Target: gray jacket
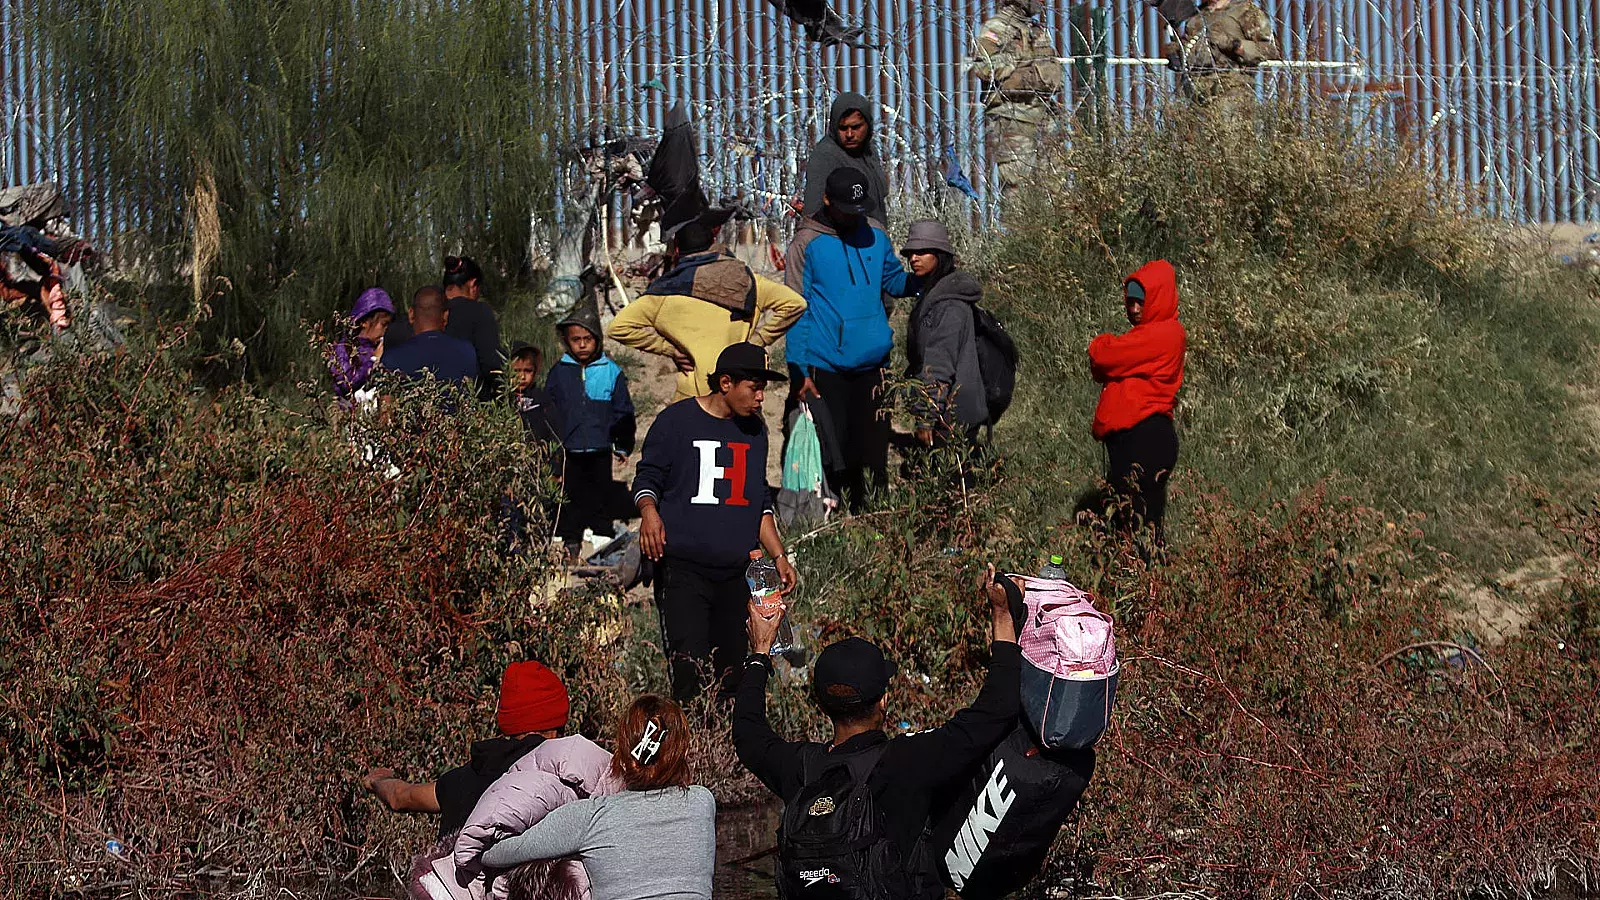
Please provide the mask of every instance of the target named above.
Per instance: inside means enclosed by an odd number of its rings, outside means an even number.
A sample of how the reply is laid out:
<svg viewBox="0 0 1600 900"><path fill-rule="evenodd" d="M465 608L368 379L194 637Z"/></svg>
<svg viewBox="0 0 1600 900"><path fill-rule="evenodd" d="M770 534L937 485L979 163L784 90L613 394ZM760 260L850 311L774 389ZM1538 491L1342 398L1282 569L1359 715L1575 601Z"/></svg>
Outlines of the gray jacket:
<svg viewBox="0 0 1600 900"><path fill-rule="evenodd" d="M483 865L506 869L533 860L579 857L589 877L592 900L710 900L716 852L715 826L716 804L710 792L702 785L641 792L630 791L570 802L558 807L521 835L504 839L482 853Z"/></svg>
<svg viewBox="0 0 1600 900"><path fill-rule="evenodd" d="M914 307L908 323L907 354L910 365L908 376L919 378L927 385L936 407L919 411L920 426L929 427L941 417L946 417L952 427L957 423L970 427L984 424L988 418L986 396L979 366L972 306L982 300L982 286L974 276L959 269L942 278Z"/></svg>

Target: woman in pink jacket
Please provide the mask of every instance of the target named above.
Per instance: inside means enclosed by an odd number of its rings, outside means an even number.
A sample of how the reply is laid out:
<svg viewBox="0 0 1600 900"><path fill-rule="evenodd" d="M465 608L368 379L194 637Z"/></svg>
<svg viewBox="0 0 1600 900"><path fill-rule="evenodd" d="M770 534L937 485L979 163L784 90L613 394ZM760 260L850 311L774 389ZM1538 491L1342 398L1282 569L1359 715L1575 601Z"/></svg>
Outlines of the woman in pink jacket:
<svg viewBox="0 0 1600 900"><path fill-rule="evenodd" d="M648 694L634 701L619 723L610 769L627 789L608 795L578 800L558 807L522 834L499 841L482 855L485 865L509 868L532 861L578 857L589 879L593 900L710 900L715 859L715 801L707 788L690 784L690 750L692 743L686 719L676 702Z"/></svg>
<svg viewBox="0 0 1600 900"><path fill-rule="evenodd" d="M555 859L501 871L484 866L482 854L501 840L526 832L557 808L575 800L612 795L623 788L623 783L612 770L612 754L579 734L567 737L545 740L515 764L483 793L458 836L428 855L415 880L414 896L419 900L507 900L511 897L545 900L589 897L589 880L583 866L574 859Z"/></svg>

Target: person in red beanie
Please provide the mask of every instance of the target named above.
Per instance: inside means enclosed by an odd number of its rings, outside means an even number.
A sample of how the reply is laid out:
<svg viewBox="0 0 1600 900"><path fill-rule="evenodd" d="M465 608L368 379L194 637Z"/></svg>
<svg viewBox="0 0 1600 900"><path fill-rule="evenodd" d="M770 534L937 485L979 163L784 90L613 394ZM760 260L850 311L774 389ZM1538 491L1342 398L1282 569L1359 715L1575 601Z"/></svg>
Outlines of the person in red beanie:
<svg viewBox="0 0 1600 900"><path fill-rule="evenodd" d="M1125 334L1101 334L1088 347L1092 377L1103 386L1093 420L1093 436L1105 444L1109 459L1107 480L1114 492L1127 498L1135 520L1152 527L1158 545L1161 540L1168 480L1178 458L1178 440L1172 415L1183 378L1187 333L1177 318L1178 295L1174 268L1166 260L1156 260L1141 267L1124 281L1125 309L1132 328Z"/></svg>
<svg viewBox="0 0 1600 900"><path fill-rule="evenodd" d="M462 829L481 795L510 767L545 740L559 737L567 722L570 704L567 692L559 678L546 666L534 660L509 664L502 676L496 722L502 736L472 743L469 763L446 771L433 782L412 784L398 777L391 768L373 768L361 781L393 811L440 814L439 833L441 837Z"/></svg>

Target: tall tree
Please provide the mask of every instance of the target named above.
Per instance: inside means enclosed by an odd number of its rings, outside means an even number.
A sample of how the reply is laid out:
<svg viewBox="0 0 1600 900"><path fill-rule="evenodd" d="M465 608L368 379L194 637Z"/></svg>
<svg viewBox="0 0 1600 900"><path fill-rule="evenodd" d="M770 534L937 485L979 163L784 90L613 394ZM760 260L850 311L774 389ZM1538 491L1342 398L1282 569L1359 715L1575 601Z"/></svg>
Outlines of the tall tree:
<svg viewBox="0 0 1600 900"><path fill-rule="evenodd" d="M395 280L435 273L441 253L463 249L504 274L524 268L531 215L549 194L548 106L543 78L556 59L541 40L539 4L516 0L449 3L432 0L40 0L28 22L60 71L69 103L81 114L106 199L130 211L159 276L187 284L216 311L210 325L216 338L244 340L257 371L279 375L306 355L300 320L324 318L361 288L378 282L396 291L415 286Z"/></svg>

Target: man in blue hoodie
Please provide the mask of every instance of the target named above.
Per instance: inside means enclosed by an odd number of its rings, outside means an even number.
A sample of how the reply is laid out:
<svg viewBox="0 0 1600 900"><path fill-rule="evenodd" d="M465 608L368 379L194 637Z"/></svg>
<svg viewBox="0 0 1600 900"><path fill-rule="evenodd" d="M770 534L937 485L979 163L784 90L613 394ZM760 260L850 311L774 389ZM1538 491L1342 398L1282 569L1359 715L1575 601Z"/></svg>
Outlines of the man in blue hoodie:
<svg viewBox="0 0 1600 900"><path fill-rule="evenodd" d="M819 399L829 412L844 459L842 471L830 473L830 488L848 500L852 512L862 511L868 489L885 485L890 424L880 413L883 375L894 342L884 295L903 297L916 295L920 281L904 270L881 223L866 217L872 202L870 182L860 170L840 167L828 175L822 209L801 222L786 255L786 283L807 300L807 309L787 335L787 358L795 387L789 400Z"/></svg>

